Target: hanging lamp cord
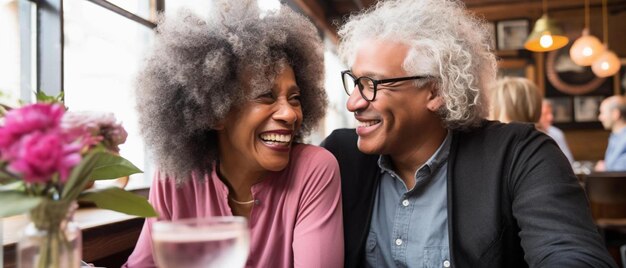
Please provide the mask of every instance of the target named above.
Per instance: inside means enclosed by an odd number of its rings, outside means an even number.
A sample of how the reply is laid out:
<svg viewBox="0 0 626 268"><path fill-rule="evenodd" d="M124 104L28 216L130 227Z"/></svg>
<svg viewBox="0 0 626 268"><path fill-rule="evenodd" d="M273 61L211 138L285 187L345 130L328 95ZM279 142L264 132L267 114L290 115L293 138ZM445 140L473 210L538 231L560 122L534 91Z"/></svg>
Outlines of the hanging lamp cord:
<svg viewBox="0 0 626 268"><path fill-rule="evenodd" d="M608 19L607 4L607 0L602 0L602 4L603 24L603 31L604 43L608 50Z"/></svg>
<svg viewBox="0 0 626 268"><path fill-rule="evenodd" d="M585 0L585 5L584 9L585 13L585 28L589 29L590 25L589 10L589 0Z"/></svg>

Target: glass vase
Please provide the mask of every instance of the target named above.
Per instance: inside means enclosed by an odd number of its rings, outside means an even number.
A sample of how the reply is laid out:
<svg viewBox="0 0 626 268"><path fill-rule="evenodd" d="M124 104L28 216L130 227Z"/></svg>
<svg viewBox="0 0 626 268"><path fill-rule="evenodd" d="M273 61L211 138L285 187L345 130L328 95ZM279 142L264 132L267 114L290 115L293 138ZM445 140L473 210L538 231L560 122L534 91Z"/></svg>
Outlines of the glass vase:
<svg viewBox="0 0 626 268"><path fill-rule="evenodd" d="M22 233L22 234L17 246L18 260L18 267L23 268L79 268L82 255L82 240L80 228L73 220L73 215L77 207L76 202L67 202L46 200L40 205L32 210L29 214L29 221Z"/></svg>

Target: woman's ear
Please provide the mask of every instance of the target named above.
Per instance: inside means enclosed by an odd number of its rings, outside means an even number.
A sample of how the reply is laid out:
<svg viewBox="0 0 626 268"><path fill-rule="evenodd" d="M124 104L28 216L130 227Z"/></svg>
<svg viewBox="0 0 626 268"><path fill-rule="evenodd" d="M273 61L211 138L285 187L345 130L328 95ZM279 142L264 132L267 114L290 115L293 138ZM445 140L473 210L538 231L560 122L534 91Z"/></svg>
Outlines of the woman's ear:
<svg viewBox="0 0 626 268"><path fill-rule="evenodd" d="M220 119L214 126L213 124L212 128L213 130L218 131L224 130L226 119L227 117Z"/></svg>
<svg viewBox="0 0 626 268"><path fill-rule="evenodd" d="M239 111L239 109L235 107L231 107L228 113L221 119L216 122L212 127L213 130L219 131L224 130L226 123L227 122L233 118L237 118L237 114Z"/></svg>

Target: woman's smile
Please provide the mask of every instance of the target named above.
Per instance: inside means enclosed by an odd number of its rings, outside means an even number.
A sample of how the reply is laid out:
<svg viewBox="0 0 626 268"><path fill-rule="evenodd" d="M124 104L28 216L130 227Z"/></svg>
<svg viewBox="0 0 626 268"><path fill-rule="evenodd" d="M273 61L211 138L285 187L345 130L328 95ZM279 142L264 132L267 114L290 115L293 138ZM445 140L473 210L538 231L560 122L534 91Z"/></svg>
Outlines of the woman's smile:
<svg viewBox="0 0 626 268"><path fill-rule="evenodd" d="M264 145L273 150L281 152L288 152L290 148L293 135L293 131L289 130L273 130L269 131L266 131L258 135L258 137Z"/></svg>

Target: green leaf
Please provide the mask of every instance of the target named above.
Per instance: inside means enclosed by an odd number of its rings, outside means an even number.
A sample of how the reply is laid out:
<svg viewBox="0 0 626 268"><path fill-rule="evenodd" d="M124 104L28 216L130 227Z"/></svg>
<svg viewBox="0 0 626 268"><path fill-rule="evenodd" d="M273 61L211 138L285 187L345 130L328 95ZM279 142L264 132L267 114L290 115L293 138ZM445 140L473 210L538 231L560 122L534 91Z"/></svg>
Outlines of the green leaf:
<svg viewBox="0 0 626 268"><path fill-rule="evenodd" d="M91 181L90 177L91 173L95 167L97 161L99 157L106 153L99 151L92 151L85 156L81 161L72 171L66 183L63 188L62 195L62 199L67 200L73 200L77 198L80 193L84 190L89 181Z"/></svg>
<svg viewBox="0 0 626 268"><path fill-rule="evenodd" d="M0 194L0 204L4 204L0 208L0 217L6 217L25 213L29 211L38 205L43 201L43 197L28 196L22 192L12 191L2 191Z"/></svg>
<svg viewBox="0 0 626 268"><path fill-rule="evenodd" d="M95 180L112 179L123 177L142 172L142 171L126 159L118 155L106 152L101 155L97 160L96 165L91 175L91 179Z"/></svg>
<svg viewBox="0 0 626 268"><path fill-rule="evenodd" d="M0 192L8 191L12 191L25 192L26 187L23 181L19 180L15 180L17 181L10 182L0 186Z"/></svg>
<svg viewBox="0 0 626 268"><path fill-rule="evenodd" d="M14 182L18 180L15 176L7 172L0 170L0 184L6 184Z"/></svg>
<svg viewBox="0 0 626 268"><path fill-rule="evenodd" d="M37 102L42 103L62 103L64 95L63 92L61 92L56 96L50 96L46 94L42 91L38 91L37 90L36 95Z"/></svg>
<svg viewBox="0 0 626 268"><path fill-rule="evenodd" d="M142 217L154 217L158 215L149 202L144 198L116 187L112 187L103 189L85 192L79 198L79 200L93 202L100 208L112 210L131 215L134 215Z"/></svg>

